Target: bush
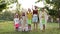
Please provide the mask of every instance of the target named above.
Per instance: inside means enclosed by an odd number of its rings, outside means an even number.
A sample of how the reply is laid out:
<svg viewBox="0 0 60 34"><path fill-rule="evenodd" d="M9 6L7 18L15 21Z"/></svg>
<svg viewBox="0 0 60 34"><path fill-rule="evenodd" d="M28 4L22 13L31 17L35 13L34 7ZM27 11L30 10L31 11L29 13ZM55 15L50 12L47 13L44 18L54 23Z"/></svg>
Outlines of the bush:
<svg viewBox="0 0 60 34"><path fill-rule="evenodd" d="M1 15L0 20L11 20L12 22L14 14L12 12L6 11L0 15L0 17Z"/></svg>

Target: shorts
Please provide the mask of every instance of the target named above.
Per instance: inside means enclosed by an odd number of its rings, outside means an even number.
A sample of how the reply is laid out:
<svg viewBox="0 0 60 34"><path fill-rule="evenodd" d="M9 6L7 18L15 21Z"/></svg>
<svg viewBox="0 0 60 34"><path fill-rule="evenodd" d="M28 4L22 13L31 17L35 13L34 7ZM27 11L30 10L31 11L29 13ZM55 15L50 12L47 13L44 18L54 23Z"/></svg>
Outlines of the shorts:
<svg viewBox="0 0 60 34"><path fill-rule="evenodd" d="M28 19L27 21L29 22L26 23L31 24L32 22L32 20Z"/></svg>
<svg viewBox="0 0 60 34"><path fill-rule="evenodd" d="M38 21L38 17L34 15L33 14L32 22L33 22L37 23Z"/></svg>
<svg viewBox="0 0 60 34"><path fill-rule="evenodd" d="M45 19L42 19L42 24L45 24Z"/></svg>
<svg viewBox="0 0 60 34"><path fill-rule="evenodd" d="M15 28L18 29L19 28L19 24L15 24Z"/></svg>

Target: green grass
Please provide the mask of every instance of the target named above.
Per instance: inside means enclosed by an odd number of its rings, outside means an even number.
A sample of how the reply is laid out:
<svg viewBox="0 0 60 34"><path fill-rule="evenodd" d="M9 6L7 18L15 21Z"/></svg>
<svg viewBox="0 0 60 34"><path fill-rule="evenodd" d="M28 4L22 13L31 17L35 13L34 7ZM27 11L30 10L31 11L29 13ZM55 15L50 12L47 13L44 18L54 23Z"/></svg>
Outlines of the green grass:
<svg viewBox="0 0 60 34"><path fill-rule="evenodd" d="M46 28L45 32L39 31L41 30L29 32L16 32L14 29L14 23L11 21L3 21L5 22L0 22L0 34L60 34L60 30L58 28L58 23L47 23L47 28L46 26L47 30Z"/></svg>

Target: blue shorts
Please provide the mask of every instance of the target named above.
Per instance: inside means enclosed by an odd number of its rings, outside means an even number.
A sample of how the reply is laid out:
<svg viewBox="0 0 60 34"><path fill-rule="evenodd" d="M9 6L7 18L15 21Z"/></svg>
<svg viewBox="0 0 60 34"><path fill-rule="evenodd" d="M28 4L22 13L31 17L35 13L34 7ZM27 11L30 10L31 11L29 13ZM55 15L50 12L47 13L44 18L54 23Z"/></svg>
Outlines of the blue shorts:
<svg viewBox="0 0 60 34"><path fill-rule="evenodd" d="M37 16L33 16L32 21L33 22L37 23L38 21L38 17Z"/></svg>

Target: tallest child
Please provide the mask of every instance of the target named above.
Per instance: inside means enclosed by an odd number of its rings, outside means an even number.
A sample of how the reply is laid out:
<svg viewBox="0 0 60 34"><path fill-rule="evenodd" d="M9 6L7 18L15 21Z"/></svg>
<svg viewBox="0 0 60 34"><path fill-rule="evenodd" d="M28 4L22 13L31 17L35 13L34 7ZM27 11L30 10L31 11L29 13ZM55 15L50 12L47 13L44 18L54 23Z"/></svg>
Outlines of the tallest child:
<svg viewBox="0 0 60 34"><path fill-rule="evenodd" d="M36 6L33 7L36 9L33 9L33 16L32 21L34 25L34 30L37 29L38 29L38 7Z"/></svg>

